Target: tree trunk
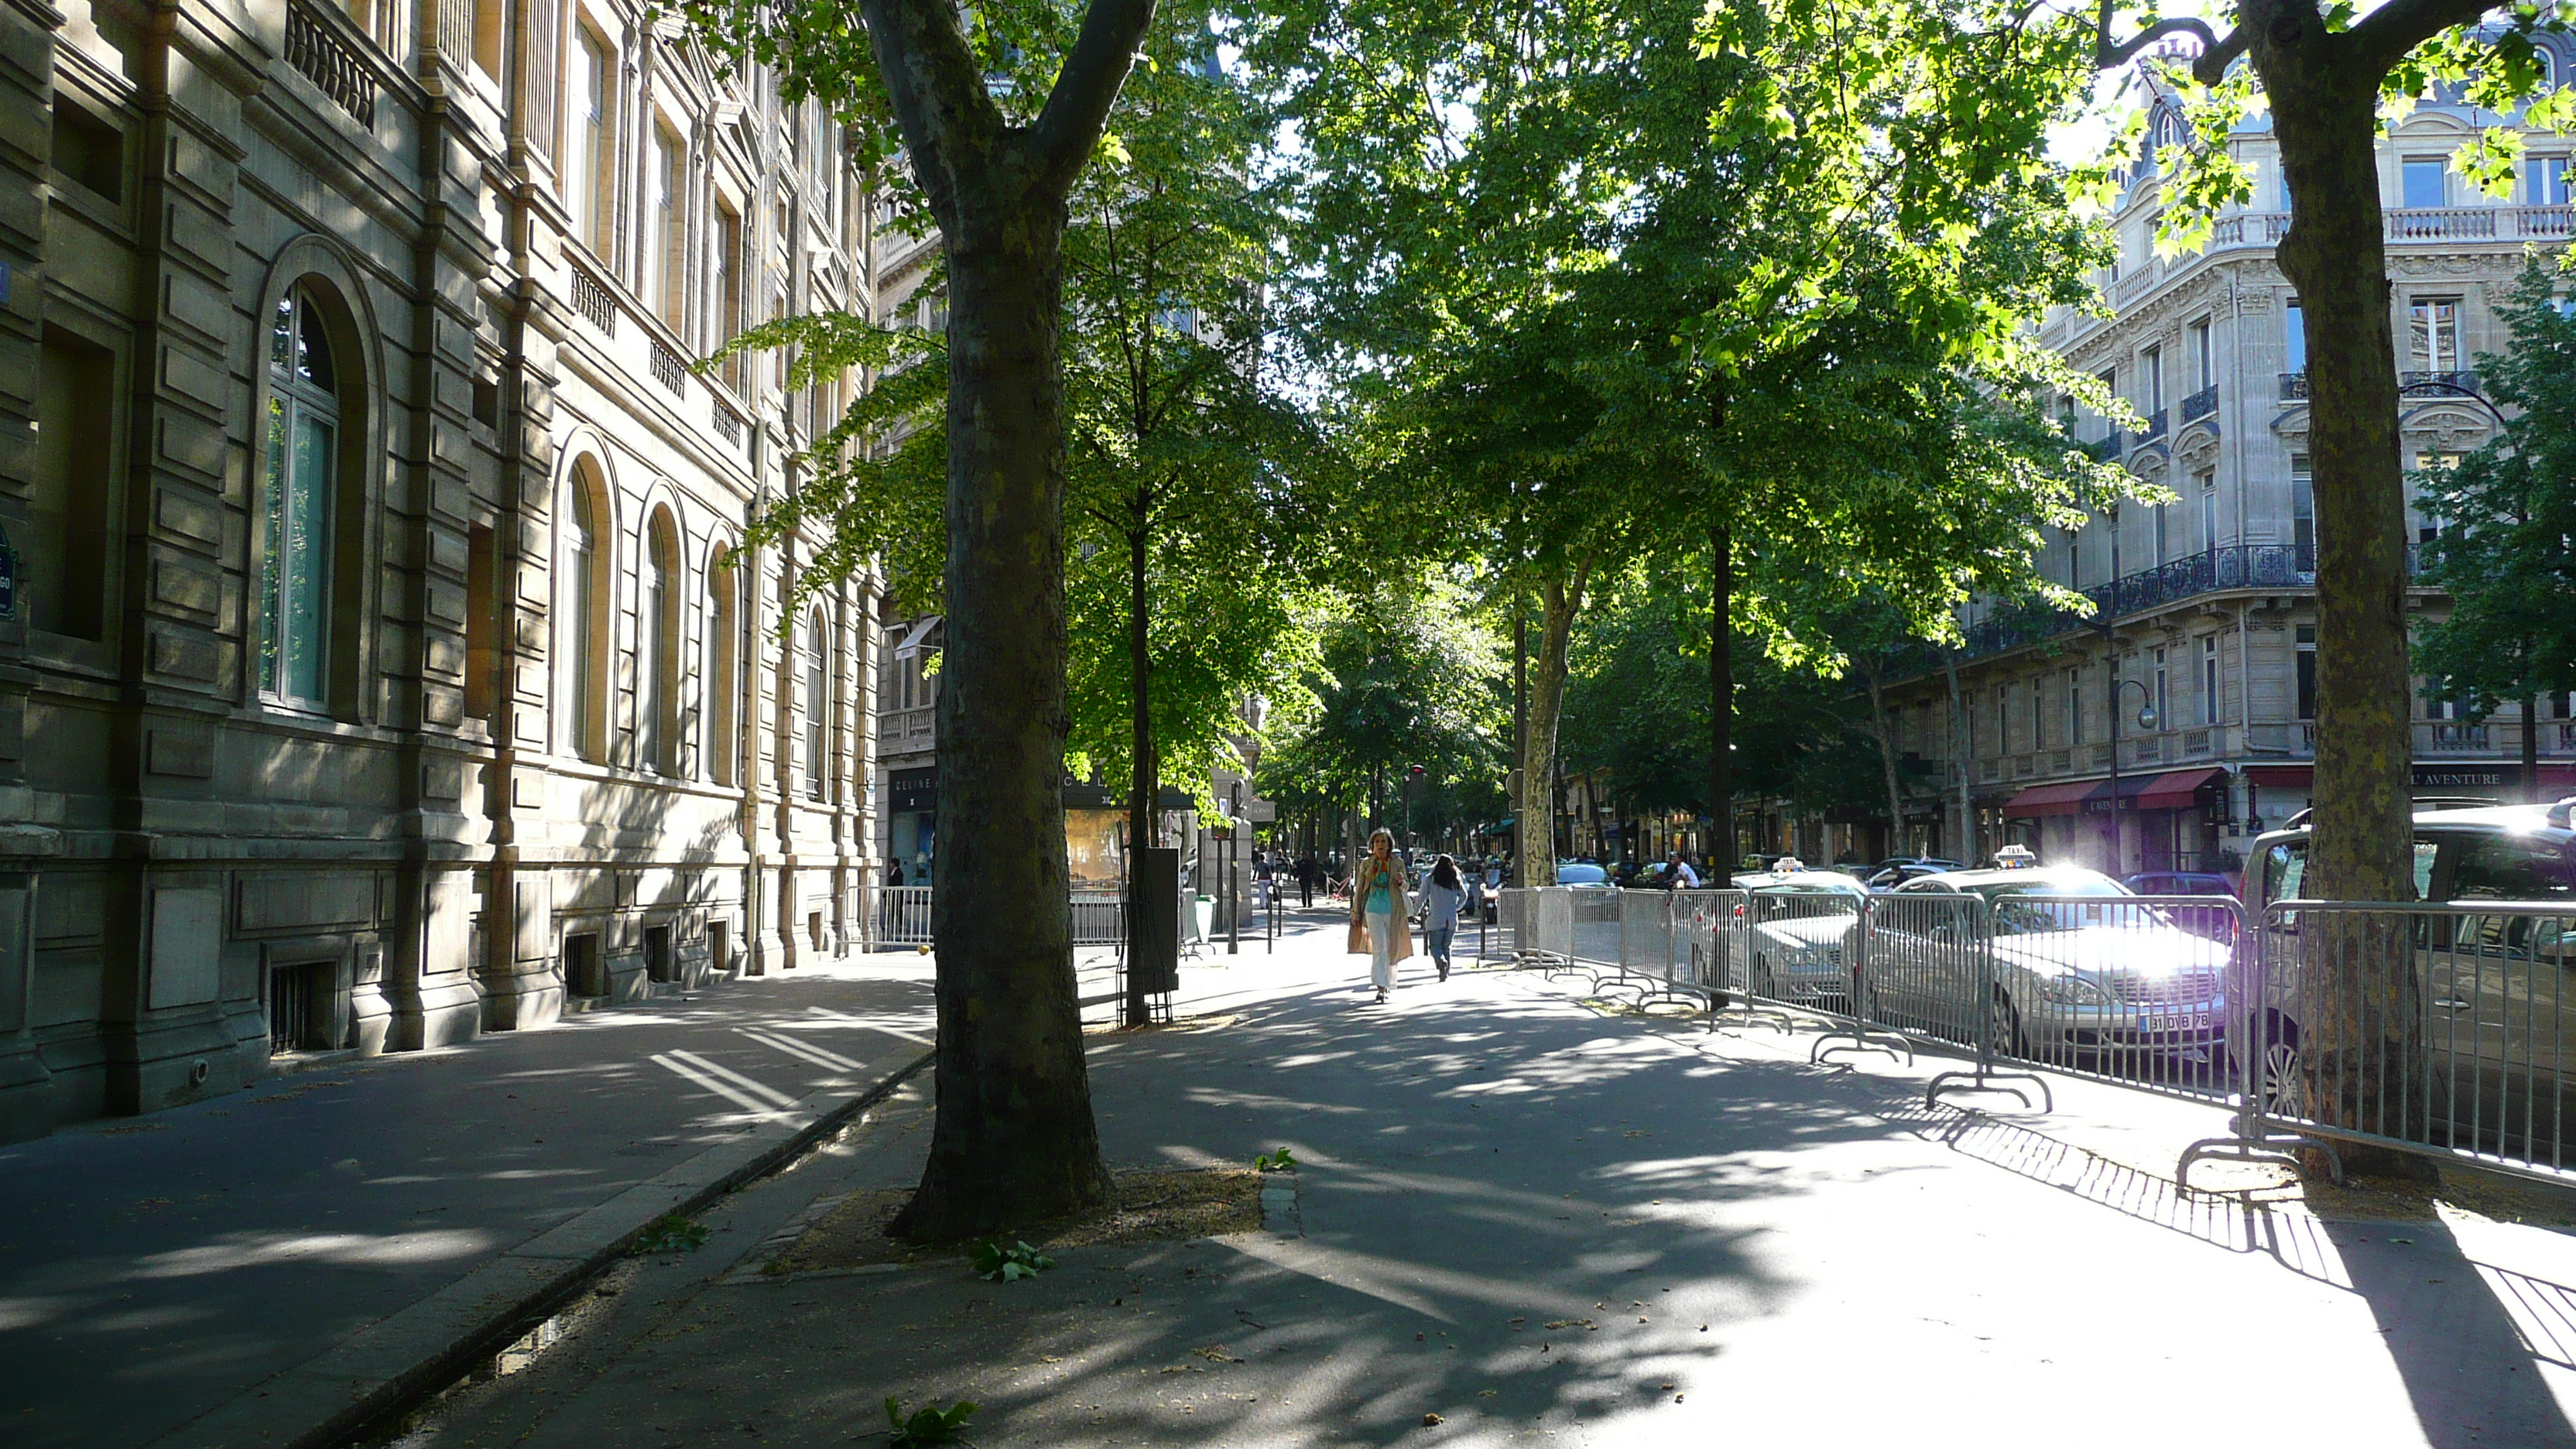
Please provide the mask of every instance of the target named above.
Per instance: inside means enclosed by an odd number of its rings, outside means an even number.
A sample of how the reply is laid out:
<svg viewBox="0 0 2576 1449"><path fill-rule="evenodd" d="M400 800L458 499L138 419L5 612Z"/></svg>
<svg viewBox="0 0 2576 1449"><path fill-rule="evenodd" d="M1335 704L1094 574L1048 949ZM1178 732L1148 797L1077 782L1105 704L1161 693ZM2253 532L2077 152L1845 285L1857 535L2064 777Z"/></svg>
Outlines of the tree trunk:
<svg viewBox="0 0 2576 1449"><path fill-rule="evenodd" d="M2538 742L2541 725L2540 698L2534 694L2523 701L2524 717L2520 751L2522 781L2526 802L2544 803L2539 774ZM2526 660L2530 659L2530 651L2526 650Z"/></svg>
<svg viewBox="0 0 2576 1449"><path fill-rule="evenodd" d="M1516 589L1514 604L1515 661L1514 666L1514 726L1511 807L1515 812L1513 877L1518 884L1527 885L1524 863L1531 855L1530 844L1533 838L1527 806L1530 793L1528 783L1528 688L1527 613L1525 597Z"/></svg>
<svg viewBox="0 0 2576 1449"><path fill-rule="evenodd" d="M1549 846L1545 853L1524 851L1519 869L1523 886L1555 885L1555 806L1552 798L1557 734L1566 683L1571 623L1580 608L1589 573L1589 564L1576 566L1570 578L1550 578L1540 585L1541 621L1537 677L1531 690L1522 764L1524 818L1545 822L1542 838Z"/></svg>
<svg viewBox="0 0 2576 1449"><path fill-rule="evenodd" d="M1710 706L1709 807L1712 824L1711 851L1720 872L1732 872L1737 865L1731 778L1732 671L1731 666L1731 531L1723 522L1711 530L1712 557Z"/></svg>
<svg viewBox="0 0 2576 1449"><path fill-rule="evenodd" d="M1946 651L1944 662L1948 697L1950 749L1957 827L1952 844L1953 858L1972 868L1978 864L1979 854L1973 804L1971 772L1973 768L1969 737L1968 716L1963 703L1958 668L1958 651Z"/></svg>
<svg viewBox="0 0 2576 1449"><path fill-rule="evenodd" d="M1904 813L1894 736L1884 704L1880 671L1872 666L1864 672L1872 718L1872 732L1878 744L1890 812L1890 831L1886 854L1892 856L1908 853L1903 849Z"/></svg>
<svg viewBox="0 0 2576 1449"><path fill-rule="evenodd" d="M1126 924L1129 987L1124 1012L1125 1025L1145 1026L1151 1018L1144 977L1132 967L1144 959L1147 939L1157 933L1148 923L1152 915L1139 905L1169 905L1140 902L1134 887L1133 863L1137 852L1158 845L1158 761L1150 715L1150 660L1147 603L1147 561L1150 496L1140 487L1135 498L1131 531L1128 536L1130 570L1131 762L1129 842L1130 885Z"/></svg>
<svg viewBox="0 0 2576 1449"><path fill-rule="evenodd" d="M2294 202L2292 223L2277 251L2278 265L2300 292L2310 365L2309 451L2317 521L2317 719L2309 889L2319 897L2385 901L2412 897L2410 664L2404 613L2406 545L2397 423L2398 381L2375 144L2378 67L2355 63L2349 34L2329 33L2313 7L2276 3L2246 5L2244 16ZM2321 917L2306 931L2305 968L2320 1007L2301 1028L2313 1108L2326 1121L2419 1136L2420 1094L2406 1089L2421 1068L2420 989L2399 927L2385 919Z"/></svg>

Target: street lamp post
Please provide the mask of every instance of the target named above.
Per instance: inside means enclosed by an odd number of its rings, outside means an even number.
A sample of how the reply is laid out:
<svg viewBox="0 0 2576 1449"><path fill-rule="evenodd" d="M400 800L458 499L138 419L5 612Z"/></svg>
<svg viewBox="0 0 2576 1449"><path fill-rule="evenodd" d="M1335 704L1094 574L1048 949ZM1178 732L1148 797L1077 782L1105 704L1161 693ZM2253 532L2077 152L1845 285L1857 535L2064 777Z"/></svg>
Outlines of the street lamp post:
<svg viewBox="0 0 2576 1449"><path fill-rule="evenodd" d="M2139 728L2151 732L2157 729L2160 719L2151 691L2143 681L2124 677L2119 670L2115 639L2106 654L2106 665L2110 679L2109 698L2110 818L2106 874L2117 878L2121 873L2120 782L2120 706L2124 687L2136 687L2140 692L2142 701L2138 716Z"/></svg>

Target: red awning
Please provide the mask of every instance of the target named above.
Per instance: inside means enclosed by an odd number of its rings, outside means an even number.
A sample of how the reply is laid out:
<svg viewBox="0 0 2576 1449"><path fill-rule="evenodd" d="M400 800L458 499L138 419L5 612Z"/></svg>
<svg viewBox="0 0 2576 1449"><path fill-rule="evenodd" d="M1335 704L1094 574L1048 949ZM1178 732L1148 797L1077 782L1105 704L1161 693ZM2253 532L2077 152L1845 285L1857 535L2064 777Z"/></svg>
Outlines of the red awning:
<svg viewBox="0 0 2576 1449"><path fill-rule="evenodd" d="M2104 783L2098 779L2025 787L2001 807L2004 816L2023 818L2078 814L2086 798Z"/></svg>
<svg viewBox="0 0 2576 1449"><path fill-rule="evenodd" d="M2149 778L2137 793L2133 808L2139 810L2171 810L2191 808L2201 787L2224 775L2224 771L2215 766L2163 773ZM2123 794L2127 793L2127 782L2123 780Z"/></svg>

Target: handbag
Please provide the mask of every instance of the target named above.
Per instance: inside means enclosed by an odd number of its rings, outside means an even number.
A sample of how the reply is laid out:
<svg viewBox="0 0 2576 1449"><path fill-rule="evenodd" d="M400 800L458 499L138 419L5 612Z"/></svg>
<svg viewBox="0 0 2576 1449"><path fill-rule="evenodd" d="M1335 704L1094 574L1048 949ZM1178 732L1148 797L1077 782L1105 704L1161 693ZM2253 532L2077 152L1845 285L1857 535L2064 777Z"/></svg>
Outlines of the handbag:
<svg viewBox="0 0 2576 1449"><path fill-rule="evenodd" d="M1347 947L1349 954L1366 955L1371 952L1367 929L1363 921L1355 919L1350 922Z"/></svg>

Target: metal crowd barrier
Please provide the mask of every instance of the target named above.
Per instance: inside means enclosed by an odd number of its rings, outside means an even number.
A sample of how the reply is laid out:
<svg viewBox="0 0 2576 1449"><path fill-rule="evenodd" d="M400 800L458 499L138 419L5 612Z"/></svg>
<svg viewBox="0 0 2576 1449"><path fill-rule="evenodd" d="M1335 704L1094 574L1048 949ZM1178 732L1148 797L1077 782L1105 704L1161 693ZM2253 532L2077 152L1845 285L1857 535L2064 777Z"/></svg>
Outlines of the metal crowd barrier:
<svg viewBox="0 0 2576 1449"><path fill-rule="evenodd" d="M1072 944L1076 946L1113 946L1123 949L1126 938L1125 903L1120 894L1109 892L1077 892L1070 895L1069 906Z"/></svg>
<svg viewBox="0 0 2576 1449"><path fill-rule="evenodd" d="M864 948L870 951L933 944L932 913L933 887L923 886L879 886L862 889L860 918L864 934ZM1126 936L1123 898L1114 893L1078 892L1068 895L1068 909L1073 946L1123 946Z"/></svg>
<svg viewBox="0 0 2576 1449"><path fill-rule="evenodd" d="M861 914L867 950L874 951L895 947L933 944L931 886L875 886L862 891L863 907Z"/></svg>
<svg viewBox="0 0 2576 1449"><path fill-rule="evenodd" d="M2190 1145L2177 1165L2178 1181L2202 1160L2275 1161L2316 1150L2339 1175L2335 1144L2391 1147L2559 1181L2576 1168L2576 980L2576 903L2276 902L2254 924L2236 899L2210 896L2003 895L1915 891L1880 895L1628 891L1558 887L1502 891L1499 947L1516 966L1708 1000L1712 1025L1729 1016L1787 1026L1791 1013L1827 1022L1810 1058L1866 1049L1910 1057L1917 1043L1963 1051L1970 1064L1932 1078L1926 1104L1957 1093L2006 1093L2044 1111L2054 1107L2043 1069L2206 1103L2233 1112L2230 1132Z"/></svg>
<svg viewBox="0 0 2576 1449"><path fill-rule="evenodd" d="M2568 1071L2576 1062L2576 1016L2567 972L2576 966L2576 904L2491 902L2401 903L2286 901L2268 907L2261 922L2257 966L2236 1023L2244 1107L2235 1138L2194 1146L2198 1156L2259 1156L2342 1143L2462 1158L2509 1172L2555 1179L2570 1168L2567 1131L2576 1106Z"/></svg>

